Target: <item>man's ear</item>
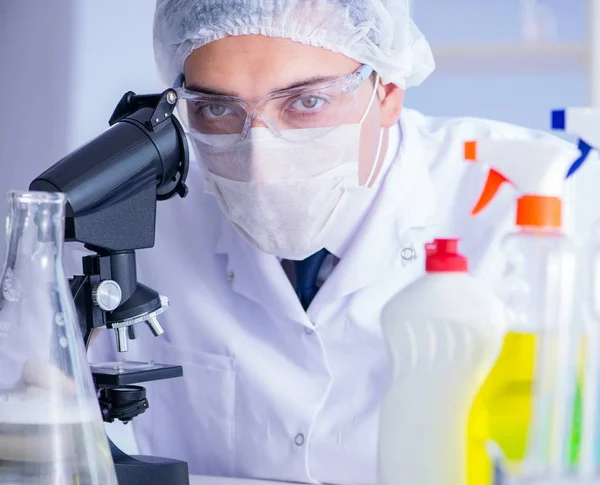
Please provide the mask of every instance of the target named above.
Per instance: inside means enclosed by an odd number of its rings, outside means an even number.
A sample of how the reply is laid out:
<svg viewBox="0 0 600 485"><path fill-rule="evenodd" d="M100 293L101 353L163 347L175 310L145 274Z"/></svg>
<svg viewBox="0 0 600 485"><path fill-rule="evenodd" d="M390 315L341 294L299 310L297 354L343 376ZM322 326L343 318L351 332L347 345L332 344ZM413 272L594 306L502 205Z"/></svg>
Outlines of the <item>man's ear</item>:
<svg viewBox="0 0 600 485"><path fill-rule="evenodd" d="M378 88L381 110L381 126L388 129L397 123L403 106L404 94L404 90L389 82L387 85L380 84Z"/></svg>

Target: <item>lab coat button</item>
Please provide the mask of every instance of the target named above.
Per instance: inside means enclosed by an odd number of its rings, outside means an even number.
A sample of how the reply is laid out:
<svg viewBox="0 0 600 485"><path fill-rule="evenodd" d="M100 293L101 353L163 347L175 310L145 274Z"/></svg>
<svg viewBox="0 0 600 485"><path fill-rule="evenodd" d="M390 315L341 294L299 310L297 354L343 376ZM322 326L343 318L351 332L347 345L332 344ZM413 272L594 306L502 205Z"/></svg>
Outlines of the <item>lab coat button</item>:
<svg viewBox="0 0 600 485"><path fill-rule="evenodd" d="M415 252L413 248L409 247L405 247L401 252L401 256L404 261L409 261L415 258Z"/></svg>
<svg viewBox="0 0 600 485"><path fill-rule="evenodd" d="M305 439L303 434L300 433L295 436L294 442L297 446L301 446L305 443L304 442Z"/></svg>
<svg viewBox="0 0 600 485"><path fill-rule="evenodd" d="M315 332L313 330L307 327L304 327L304 331L307 335L311 335Z"/></svg>
<svg viewBox="0 0 600 485"><path fill-rule="evenodd" d="M231 282L233 281L235 275L233 271L229 271L227 275L228 281Z"/></svg>

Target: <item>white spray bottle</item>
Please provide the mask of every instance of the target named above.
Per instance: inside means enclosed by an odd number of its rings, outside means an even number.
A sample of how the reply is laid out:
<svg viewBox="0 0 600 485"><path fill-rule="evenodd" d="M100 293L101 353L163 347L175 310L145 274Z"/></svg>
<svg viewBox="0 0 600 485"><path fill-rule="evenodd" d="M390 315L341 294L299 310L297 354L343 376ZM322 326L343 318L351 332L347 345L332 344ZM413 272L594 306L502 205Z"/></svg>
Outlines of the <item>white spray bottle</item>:
<svg viewBox="0 0 600 485"><path fill-rule="evenodd" d="M600 446L598 434L600 430L600 218L593 225L589 243L585 251L585 274L581 293L585 302L582 306L585 324L585 349L583 366L581 448L577 469L580 478L589 479L598 478L598 467ZM573 175L594 152L600 150L600 109L588 108L569 108L564 110L556 110L552 112L552 128L576 135L579 139L578 145L581 155L573 163L567 175Z"/></svg>
<svg viewBox="0 0 600 485"><path fill-rule="evenodd" d="M382 324L392 363L390 384L382 406L380 419L378 485L464 485L466 481L466 431L468 414L475 396L493 364L502 345L506 316L504 306L498 298L467 273L467 259L458 253L458 241L451 239L439 239L426 246L426 274L393 297L384 309Z"/></svg>
<svg viewBox="0 0 600 485"><path fill-rule="evenodd" d="M572 412L575 384L575 360L574 287L576 276L576 257L570 241L562 232L562 196L565 176L578 152L575 147L541 140L524 141L510 140L484 140L465 143L465 159L482 162L491 167L487 182L473 213L477 214L492 200L504 182L511 182L518 191L516 222L518 230L506 236L503 247L508 261L500 291L509 311L509 332L535 335L534 368L531 409L525 410L530 417L527 428L525 455L523 459L509 464L505 472L514 484L556 479L567 476ZM519 349L508 349L504 347L500 357L526 361L532 356L519 355ZM510 378L505 384L511 385Z"/></svg>

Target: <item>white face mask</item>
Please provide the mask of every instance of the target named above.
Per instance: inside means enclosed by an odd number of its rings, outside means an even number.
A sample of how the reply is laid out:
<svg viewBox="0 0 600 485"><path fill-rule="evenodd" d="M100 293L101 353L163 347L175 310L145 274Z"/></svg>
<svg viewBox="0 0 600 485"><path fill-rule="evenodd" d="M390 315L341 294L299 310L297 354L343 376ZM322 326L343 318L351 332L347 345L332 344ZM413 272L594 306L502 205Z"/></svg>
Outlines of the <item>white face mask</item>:
<svg viewBox="0 0 600 485"><path fill-rule="evenodd" d="M361 120L356 124L342 125L331 131L326 128L313 128L316 136L320 130L327 133L308 142L295 143L276 136L267 128L251 128L245 140L231 147L217 145L226 135L192 135L193 147L205 173L206 190L215 196L221 208L237 230L249 243L267 253L291 260L302 260L326 246L328 236L346 216L341 202L345 193L358 187L359 148L362 124L373 102L374 94ZM379 137L377 153L369 179L364 186L368 187L380 154L383 129Z"/></svg>

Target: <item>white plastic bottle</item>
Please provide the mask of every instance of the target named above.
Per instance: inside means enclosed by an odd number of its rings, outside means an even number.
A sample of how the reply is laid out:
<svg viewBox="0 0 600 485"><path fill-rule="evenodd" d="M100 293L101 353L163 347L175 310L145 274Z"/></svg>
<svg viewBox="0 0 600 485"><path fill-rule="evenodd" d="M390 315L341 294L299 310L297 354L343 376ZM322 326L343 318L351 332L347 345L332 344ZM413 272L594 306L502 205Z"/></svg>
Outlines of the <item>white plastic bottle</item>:
<svg viewBox="0 0 600 485"><path fill-rule="evenodd" d="M454 239L438 239L426 246L426 275L404 289L389 302L383 312L383 331L388 343L392 365L389 389L382 405L380 420L378 485L464 485L466 481L466 432L468 415L474 398L500 351L506 326L504 305L495 296L467 273L468 260L457 252L458 241Z"/></svg>
<svg viewBox="0 0 600 485"><path fill-rule="evenodd" d="M584 261L581 279L583 283L580 291L583 301L582 307L585 348L583 363L582 381L581 440L579 460L577 464L577 475L583 481L600 483L600 472L598 468L600 461L600 295L600 217L592 225L591 229L584 237L586 247L582 254ZM568 176L573 175L589 158L597 158L600 151L600 108L574 107L552 112L552 128L576 135L581 156L574 162L568 172ZM593 203L591 209L599 210Z"/></svg>

